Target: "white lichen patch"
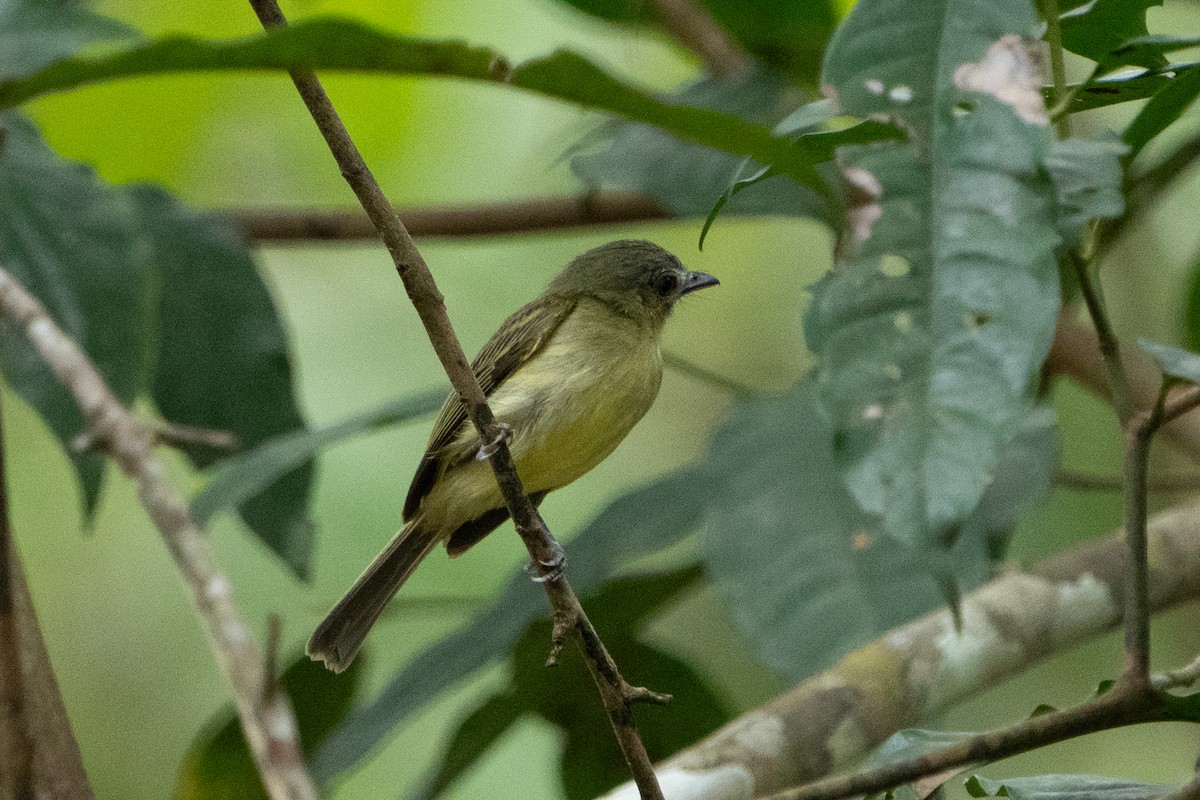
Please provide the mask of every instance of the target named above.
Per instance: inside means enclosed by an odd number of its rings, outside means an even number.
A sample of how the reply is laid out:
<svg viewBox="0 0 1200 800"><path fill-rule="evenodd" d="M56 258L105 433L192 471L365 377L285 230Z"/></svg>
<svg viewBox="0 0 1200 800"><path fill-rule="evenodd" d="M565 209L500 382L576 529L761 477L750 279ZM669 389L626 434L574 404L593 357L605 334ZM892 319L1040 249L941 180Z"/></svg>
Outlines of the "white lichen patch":
<svg viewBox="0 0 1200 800"><path fill-rule="evenodd" d="M1076 641L1107 626L1120 615L1120 610L1108 586L1090 573L1085 573L1074 582L1058 584L1056 588L1058 612L1053 615L1051 637L1055 649Z"/></svg>
<svg viewBox="0 0 1200 800"><path fill-rule="evenodd" d="M963 90L989 94L1013 108L1019 117L1030 124L1048 126L1049 122L1040 88L1041 80L1038 64L1020 36L1009 34L992 43L981 61L962 64L955 70L954 79L956 86Z"/></svg>
<svg viewBox="0 0 1200 800"><path fill-rule="evenodd" d="M752 775L746 768L731 764L712 769L694 770L675 768L666 768L657 771L658 780L666 800L751 800L754 796L754 783ZM640 795L636 786L630 781L604 796L602 800L639 800Z"/></svg>
<svg viewBox="0 0 1200 800"><path fill-rule="evenodd" d="M867 90L873 94L878 95L883 95L885 88L883 82L878 79L872 78L864 81L864 85Z"/></svg>
<svg viewBox="0 0 1200 800"><path fill-rule="evenodd" d="M988 683L988 674L1022 659L1023 649L1019 642L1008 641L981 604L967 602L962 605L962 626L958 631L947 613L942 633L936 638L935 647L940 657L938 667L929 684L929 691L925 699L925 710L927 714L935 713L966 694Z"/></svg>

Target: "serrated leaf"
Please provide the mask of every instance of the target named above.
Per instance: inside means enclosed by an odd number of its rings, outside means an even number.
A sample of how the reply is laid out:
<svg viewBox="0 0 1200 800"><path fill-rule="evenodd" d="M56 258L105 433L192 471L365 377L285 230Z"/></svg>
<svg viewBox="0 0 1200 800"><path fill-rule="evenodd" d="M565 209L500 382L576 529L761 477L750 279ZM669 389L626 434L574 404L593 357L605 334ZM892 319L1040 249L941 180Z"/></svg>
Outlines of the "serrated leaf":
<svg viewBox="0 0 1200 800"><path fill-rule="evenodd" d="M1054 138L1042 105L1036 63L1026 52L1023 38L1036 28L1030 3L965 0L914 6L890 0L859 3L831 43L824 74L845 114L893 119L909 133L908 145L880 144L842 150L841 168L859 195L850 210L850 234L838 266L817 285L805 321L806 339L820 360L816 373L821 407L833 422L838 459L847 486L863 510L882 517L885 534L923 549L948 547L989 484L1002 452L1031 405L1038 371L1051 343L1059 302L1054 213L1057 198L1044 166Z"/></svg>
<svg viewBox="0 0 1200 800"><path fill-rule="evenodd" d="M161 329L151 394L160 412L169 422L232 432L242 447L251 449L267 439L304 428L293 393L291 360L288 339L268 291L240 234L228 220L190 210L161 190L144 186L129 190L141 209L142 223L151 238L160 277L159 295ZM238 510L255 535L302 577L307 575L312 542L312 524L307 513L313 477L312 465L305 462L243 499ZM196 466L207 467L217 455L198 450L187 453Z"/></svg>
<svg viewBox="0 0 1200 800"><path fill-rule="evenodd" d="M202 526L219 511L237 506L258 494L286 474L299 467L310 463L323 450L346 439L382 428L403 423L437 410L446 397L444 392L434 391L415 396L395 399L368 411L320 429L303 429L271 438L248 452L221 465L217 474L192 500L190 505L191 517Z"/></svg>
<svg viewBox="0 0 1200 800"><path fill-rule="evenodd" d="M241 726L231 706L218 711L192 743L181 764L172 800L267 800L262 782L245 741ZM348 713L361 680L365 658L361 654L343 674L335 675L304 655L295 659L282 676L281 687L291 700L298 728L302 753L309 754Z"/></svg>
<svg viewBox="0 0 1200 800"><path fill-rule="evenodd" d="M428 647L399 671L370 704L357 711L317 752L311 764L315 778L323 782L353 766L380 744L395 727L438 695L479 668L506 654L530 623L549 614L545 597L523 572L515 575L497 600L460 631ZM576 592L583 598L589 597L628 560L659 550L697 529L711 502L712 469L705 465L684 468L615 500L566 546L568 560L567 573Z"/></svg>
<svg viewBox="0 0 1200 800"><path fill-rule="evenodd" d="M152 265L151 239L141 230L139 208L127 193L100 182L91 169L60 158L48 148L31 122L12 112L0 114L5 135L0 157L0 193L5 199L5 212L0 219L0 263L40 300L58 325L83 349L120 400L128 405L144 387L155 341L147 332L154 329L156 279ZM9 383L39 414L67 449L80 482L86 513L90 518L99 496L105 459L93 452L76 453L67 445L83 431L84 421L73 400L19 332L6 328L0 338L0 368Z"/></svg>
<svg viewBox="0 0 1200 800"><path fill-rule="evenodd" d="M1145 17L1149 8L1162 5L1162 0L1090 0L1063 12L1059 18L1064 48L1099 63L1109 52L1115 50L1128 40L1149 34ZM1146 66L1163 66L1167 61L1160 54L1157 62Z"/></svg>
<svg viewBox="0 0 1200 800"><path fill-rule="evenodd" d="M92 43L134 38L138 33L126 25L87 10L85 3L60 0L3 0L0 4L0 79L25 76L56 60L74 54Z"/></svg>
<svg viewBox="0 0 1200 800"><path fill-rule="evenodd" d="M1078 242L1084 230L1092 220L1114 218L1124 212L1122 157L1130 150L1125 144L1108 134L1092 138L1075 137L1054 142L1044 162L1056 186L1058 209L1055 216L1057 232L1065 244L1072 246Z"/></svg>
<svg viewBox="0 0 1200 800"><path fill-rule="evenodd" d="M442 41L388 34L358 22L334 18L314 18L252 37L221 42L174 35L109 55L62 59L26 78L0 82L0 107L8 107L41 95L115 78L175 72L309 69L316 70L350 70L396 74L453 77L513 87L658 126L672 134L703 145L775 165L780 171L803 183L816 183L812 162L782 138L772 136L768 128L730 115L660 99L617 79L578 54L562 51L512 67L498 52L453 41Z"/></svg>
<svg viewBox="0 0 1200 800"><path fill-rule="evenodd" d="M551 633L548 619L531 624L512 649L510 683L486 701L460 724L431 779L413 798L433 798L441 793L487 750L497 737L523 714L535 714L560 729L565 739L561 762L565 794L571 800L593 798L628 778L627 769L605 713L596 701L594 686L584 663L572 647L564 650L558 666L547 670L545 664ZM604 631L605 644L629 681L676 695L668 710L648 708L638 714L639 733L652 759L660 759L716 729L726 718L722 703L695 672L683 662L637 640L636 633L642 622L701 577L701 567L695 565L663 574L640 575L611 582L586 603L586 611L598 629Z"/></svg>
<svg viewBox="0 0 1200 800"><path fill-rule="evenodd" d="M1011 800L1152 800L1163 797L1178 789L1178 785L1150 784L1085 774L1066 775L1058 774L1006 779L999 781L975 774L966 783L967 792L974 798L1007 797Z"/></svg>
<svg viewBox="0 0 1200 800"><path fill-rule="evenodd" d="M1200 94L1200 69L1191 69L1185 73L1178 75L1162 89L1153 95L1125 130L1122 139L1130 148L1130 158L1136 157L1146 144L1179 118L1195 101Z"/></svg>
<svg viewBox="0 0 1200 800"><path fill-rule="evenodd" d="M1138 338L1138 347L1150 355L1166 376L1195 384L1200 384L1200 355L1178 348L1154 342L1143 338Z"/></svg>

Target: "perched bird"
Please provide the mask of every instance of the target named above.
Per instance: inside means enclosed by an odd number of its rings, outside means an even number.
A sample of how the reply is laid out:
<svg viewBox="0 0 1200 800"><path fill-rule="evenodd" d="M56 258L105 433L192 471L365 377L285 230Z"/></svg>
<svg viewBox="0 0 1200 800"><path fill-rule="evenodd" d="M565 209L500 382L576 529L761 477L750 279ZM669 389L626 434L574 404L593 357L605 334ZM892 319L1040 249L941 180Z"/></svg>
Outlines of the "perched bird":
<svg viewBox="0 0 1200 800"><path fill-rule="evenodd" d="M510 428L509 448L525 490L536 505L550 492L572 482L607 458L651 406L659 390L662 372L660 334L675 303L687 293L719 283L711 274L687 270L674 255L648 241L616 241L585 252L567 265L540 296L508 318L471 364L497 420ZM451 557L460 555L510 517L479 439L456 393L445 402L411 484L403 510L405 524L317 628L307 644L307 654L339 673L351 662L376 619L417 565L441 541Z"/></svg>

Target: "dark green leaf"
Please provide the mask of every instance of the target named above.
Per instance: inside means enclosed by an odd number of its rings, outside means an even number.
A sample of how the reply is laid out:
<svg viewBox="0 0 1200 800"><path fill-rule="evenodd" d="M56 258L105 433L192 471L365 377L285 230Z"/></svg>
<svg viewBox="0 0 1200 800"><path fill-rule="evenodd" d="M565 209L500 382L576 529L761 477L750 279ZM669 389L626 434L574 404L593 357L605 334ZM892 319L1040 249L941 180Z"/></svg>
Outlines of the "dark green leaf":
<svg viewBox="0 0 1200 800"><path fill-rule="evenodd" d="M460 725L434 777L416 797L429 798L443 792L520 714L535 714L562 730L565 740L561 763L566 796L572 800L592 799L629 777L605 712L596 702L594 686L583 661L573 647L565 648L558 666L548 670L545 665L551 634L549 620L541 620L529 626L512 651L511 684L488 700ZM665 574L642 575L613 581L585 605L589 616L598 629L604 631L605 645L631 682L675 695L669 709L646 708L638 713L639 733L652 759L657 760L711 732L727 718L721 702L688 665L637 640L636 633L642 623L701 576L701 568L693 566Z"/></svg>
<svg viewBox="0 0 1200 800"><path fill-rule="evenodd" d="M943 598L922 554L880 534L879 519L859 511L837 477L832 450L832 434L812 400L810 389L803 384L787 395L744 404L714 438L709 462L718 462L729 479L711 484L713 499L705 536L707 564L741 631L748 637L759 660L797 681L836 661L844 653L937 606ZM986 532L990 524L1001 525L995 514L982 513L970 536L961 537L951 556L960 583L972 588L989 575Z"/></svg>
<svg viewBox="0 0 1200 800"><path fill-rule="evenodd" d="M222 465L219 472L191 502L191 514L196 523L203 525L217 512L241 504L296 468L310 463L325 448L351 437L385 427L404 423L437 410L445 398L445 392L434 391L416 396L397 399L338 423L317 430L299 430L272 438L250 451Z"/></svg>
<svg viewBox="0 0 1200 800"><path fill-rule="evenodd" d="M604 149L572 157L571 168L583 181L596 188L638 191L650 195L676 216L702 216L708 214L714 202L728 194L730 184L743 175L761 170L764 160L752 161L683 140L652 125L627 123L605 127L597 136L609 139ZM683 104L719 110L764 125L774 125L800 102L802 95L794 88L767 73L753 72L745 75L703 79L679 92L674 99ZM730 214L782 214L828 218L829 211L813 185L806 188L780 176L780 169L753 191L740 195L727 207ZM786 132L776 131L774 135L783 137Z"/></svg>
<svg viewBox="0 0 1200 800"><path fill-rule="evenodd" d="M1185 76L1196 72L1200 64L1175 64L1163 71L1110 76L1085 85L1079 84L1068 86L1068 90L1078 89L1068 106L1071 114L1121 103L1144 99L1162 91Z"/></svg>
<svg viewBox="0 0 1200 800"><path fill-rule="evenodd" d="M245 742L241 727L232 707L219 711L193 742L181 765L172 800L267 800L261 780ZM350 708L363 671L364 658L361 654L344 674L335 675L303 655L294 661L282 677L281 686L291 700L298 725L302 752L306 755L311 753L345 717Z"/></svg>
<svg viewBox="0 0 1200 800"><path fill-rule="evenodd" d="M430 646L396 674L370 704L356 712L320 749L311 763L315 776L322 782L348 769L368 755L398 725L438 695L479 668L506 654L531 623L545 616L548 611L544 595L522 572L514 576L497 601L460 631ZM568 564L567 573L576 592L583 598L590 596L628 560L659 550L697 529L709 505L713 481L718 479L707 466L685 468L631 492L612 503L567 546Z"/></svg>
<svg viewBox="0 0 1200 800"><path fill-rule="evenodd" d="M842 149L839 162L858 195L850 213L851 236L838 266L817 284L805 320L806 341L820 359L816 375L821 408L833 422L835 448L846 484L862 509L882 517L885 534L924 549L948 547L977 504L1032 402L1038 371L1048 350L1059 305L1055 218L1057 197L1044 165L1054 141L1037 87L1038 71L1022 42L1037 26L1026 0L968 0L914 5L891 0L859 2L830 44L824 81L836 91L841 110L859 117L892 119L910 134L907 146L888 143Z"/></svg>
<svg viewBox="0 0 1200 800"><path fill-rule="evenodd" d="M387 34L355 21L326 18L307 20L251 38L221 42L184 37L168 37L110 55L59 60L26 79L0 82L0 106L11 106L37 96L114 78L182 71L281 70L289 69L346 70L453 77L509 85L597 110L656 125L681 138L775 165L781 172L808 186L819 184L811 162L785 140L772 136L768 128L730 115L659 99L616 79L580 55L562 51L512 67L496 52L455 41L437 41Z"/></svg>
<svg viewBox="0 0 1200 800"><path fill-rule="evenodd" d="M1057 232L1066 245L1075 245L1091 220L1118 217L1124 210L1122 158L1129 148L1111 135L1102 135L1096 138L1072 138L1054 142L1044 162L1056 186L1058 209L1055 217Z"/></svg>
<svg viewBox="0 0 1200 800"><path fill-rule="evenodd" d="M52 62L75 53L92 43L133 38L137 32L116 21L88 11L85 3L68 0L5 0L0 6L0 79L23 77Z"/></svg>
<svg viewBox="0 0 1200 800"><path fill-rule="evenodd" d="M1111 69L1125 65L1140 66L1150 70L1156 70L1162 66L1166 54L1200 45L1200 37L1180 37L1158 34L1150 34L1127 41L1119 47L1109 52L1100 62L1100 69Z"/></svg>
<svg viewBox="0 0 1200 800"><path fill-rule="evenodd" d="M1153 342L1143 338L1138 338L1138 346L1152 357L1166 376L1195 384L1200 384L1200 355L1178 348Z"/></svg>
<svg viewBox="0 0 1200 800"><path fill-rule="evenodd" d="M1110 52L1115 50L1128 40L1147 35L1146 13L1150 7L1162 5L1162 0L1090 0L1063 13L1060 19L1063 44L1066 49L1095 61L1099 62ZM1160 53L1157 62L1145 66L1156 67L1166 64L1166 59Z"/></svg>
<svg viewBox="0 0 1200 800"><path fill-rule="evenodd" d="M1176 77L1162 89L1154 94L1126 129L1123 135L1124 142L1129 145L1131 158L1136 156L1146 144L1179 118L1187 108L1191 106L1200 94L1200 69L1192 69Z"/></svg>
<svg viewBox="0 0 1200 800"><path fill-rule="evenodd" d="M1031 718L1045 715L1047 714L1058 713L1059 709L1052 705L1046 704L1040 704L1033 709L1030 715Z"/></svg>
<svg viewBox="0 0 1200 800"><path fill-rule="evenodd" d="M1149 784L1111 778L1101 775L1047 775L1007 779L998 782L979 775L972 776L965 784L968 793L974 798L1007 797L1013 800L1153 800L1164 796L1179 788L1173 785Z"/></svg>
<svg viewBox="0 0 1200 800"><path fill-rule="evenodd" d="M1191 274L1186 303L1184 324L1186 348L1193 351L1200 351L1200 252L1192 258Z"/></svg>
<svg viewBox="0 0 1200 800"><path fill-rule="evenodd" d="M304 428L293 394L292 374L287 336L247 247L231 222L187 209L164 192L149 186L131 190L152 238L160 276L160 333L152 393L159 411L169 422L232 432L242 447L253 448L264 440ZM240 513L255 534L302 578L307 574L312 541L312 526L307 510L313 475L311 464L304 463L242 500ZM201 468L210 465L216 454L191 451L188 456Z"/></svg>
<svg viewBox="0 0 1200 800"><path fill-rule="evenodd" d="M86 167L61 159L47 147L32 124L15 113L1 113L0 124L6 132L0 156L0 195L5 198L5 212L0 218L0 262L42 302L60 327L83 348L118 397L128 405L144 388L155 341L147 332L154 329L155 282L151 261L151 238L142 230L139 209L128 193L105 185ZM0 337L0 365L7 381L27 403L34 407L65 446L83 430L83 419L73 400L19 332L7 328ZM99 496L104 460L92 452L77 454L68 449L80 480L86 511L89 517Z"/></svg>

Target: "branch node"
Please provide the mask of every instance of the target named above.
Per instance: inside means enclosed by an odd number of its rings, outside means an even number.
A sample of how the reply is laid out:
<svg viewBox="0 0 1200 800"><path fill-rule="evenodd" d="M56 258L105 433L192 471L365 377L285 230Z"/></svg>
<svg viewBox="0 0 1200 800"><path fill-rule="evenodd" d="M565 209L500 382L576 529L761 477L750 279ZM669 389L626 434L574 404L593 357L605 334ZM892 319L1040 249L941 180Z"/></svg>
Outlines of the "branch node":
<svg viewBox="0 0 1200 800"><path fill-rule="evenodd" d="M656 692L644 687L638 687L627 684L624 684L622 692L627 705L632 705L636 703L645 703L663 706L667 706L673 699L672 694Z"/></svg>
<svg viewBox="0 0 1200 800"><path fill-rule="evenodd" d="M530 578L535 583L542 584L559 582L564 575L566 564L566 556L565 551L556 539L550 538L549 542L553 555L549 560L538 560L536 571L539 573Z"/></svg>
<svg viewBox="0 0 1200 800"><path fill-rule="evenodd" d="M567 634L576 623L576 616L567 609L555 605L553 615L552 646L546 662L547 667L557 666L565 641Z"/></svg>

